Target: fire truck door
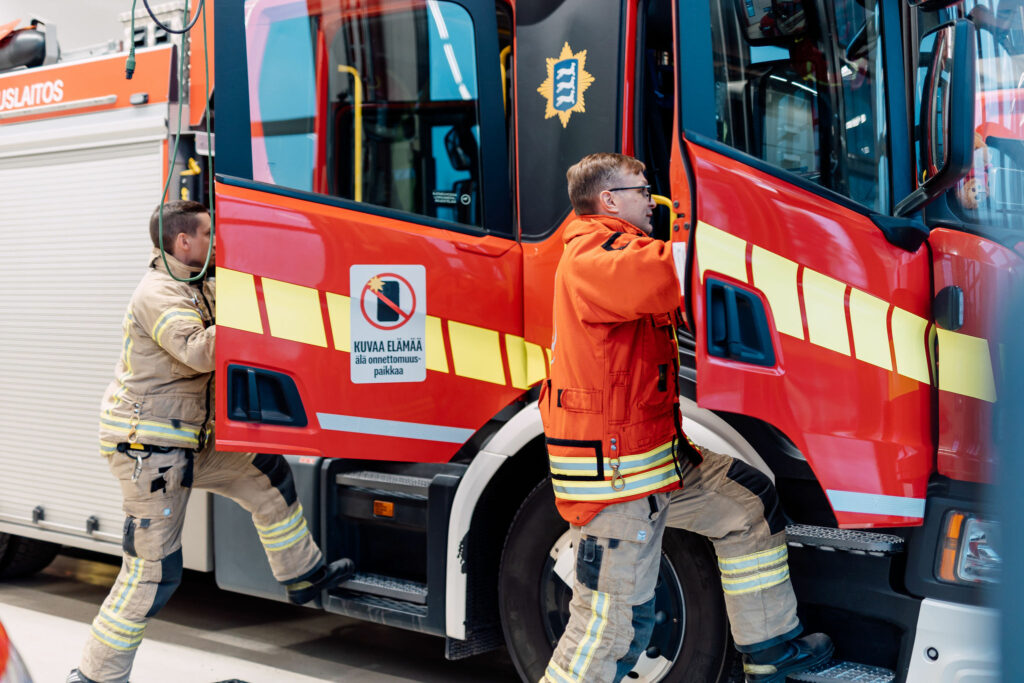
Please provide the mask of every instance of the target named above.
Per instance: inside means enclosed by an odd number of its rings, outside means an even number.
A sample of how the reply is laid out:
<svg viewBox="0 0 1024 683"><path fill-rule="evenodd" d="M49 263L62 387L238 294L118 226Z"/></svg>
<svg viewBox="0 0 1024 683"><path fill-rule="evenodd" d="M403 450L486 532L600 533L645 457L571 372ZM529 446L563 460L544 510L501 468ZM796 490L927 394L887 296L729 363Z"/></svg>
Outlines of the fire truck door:
<svg viewBox="0 0 1024 683"><path fill-rule="evenodd" d="M521 255L511 229L506 130L499 53L511 39L500 31L494 3L481 0L377 3L370 9L352 9L352 3L270 0L222 10L225 22L245 33L218 54L217 68L245 72L245 80L219 80L218 99L236 97L249 105L218 110L218 138L238 141L239 157L219 155L217 429L218 447L361 458L443 462L526 387L526 347L522 336Z"/></svg>
<svg viewBox="0 0 1024 683"><path fill-rule="evenodd" d="M899 31L886 32L897 18L878 0L786 3L715 1L681 5L678 16L680 107L687 167L674 172L673 197L689 196L692 181L696 203L689 220L694 261L687 290L697 342L697 400L701 407L758 418L782 432L805 457L842 526L919 524L924 514L925 485L932 466L929 362L925 346L930 307L927 249L908 250L889 242L880 227L893 207L897 173L907 173L887 135L903 126L898 68L882 70L884 52L891 56Z"/></svg>

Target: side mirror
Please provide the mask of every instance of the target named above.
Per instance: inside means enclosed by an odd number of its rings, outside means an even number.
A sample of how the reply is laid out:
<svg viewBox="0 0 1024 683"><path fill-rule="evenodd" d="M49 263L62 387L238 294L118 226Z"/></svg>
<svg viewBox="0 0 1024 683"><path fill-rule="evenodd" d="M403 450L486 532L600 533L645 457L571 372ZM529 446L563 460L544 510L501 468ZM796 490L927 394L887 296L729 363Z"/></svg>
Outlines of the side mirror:
<svg viewBox="0 0 1024 683"><path fill-rule="evenodd" d="M797 39L806 36L808 31L808 12L805 1L763 0L734 0L738 21L744 36L749 43L755 45L789 45Z"/></svg>
<svg viewBox="0 0 1024 683"><path fill-rule="evenodd" d="M895 216L906 216L917 211L952 187L971 167L973 162L976 70L975 27L969 20L961 19L923 35L920 46L921 61L918 68L917 97L917 141L919 186L895 206Z"/></svg>

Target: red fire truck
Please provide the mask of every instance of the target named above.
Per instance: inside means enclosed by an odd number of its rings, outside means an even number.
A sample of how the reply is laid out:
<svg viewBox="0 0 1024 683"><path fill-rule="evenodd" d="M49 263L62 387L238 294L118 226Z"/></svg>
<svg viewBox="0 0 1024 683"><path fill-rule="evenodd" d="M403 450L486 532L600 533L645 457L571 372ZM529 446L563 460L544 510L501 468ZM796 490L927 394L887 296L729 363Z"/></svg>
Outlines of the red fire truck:
<svg viewBox="0 0 1024 683"><path fill-rule="evenodd" d="M587 152L618 150L644 159L663 214L655 236L673 242L683 291L681 399L685 432L697 442L751 463L774 479L789 521L790 564L804 625L833 635L838 660L808 680L998 681L996 616L983 591L1000 577L1000 531L985 498L992 482L1002 385L1000 309L1008 293L1019 291L1024 247L1024 15L1021 1L731 0L515 0L220 0L216 4L217 443L223 449L286 453L315 535L328 557L352 556L361 573L319 601L325 610L442 636L451 659L506 645L523 680L538 679L567 618L574 553L553 502L535 390L549 363L552 282L569 213L564 171ZM665 539L654 636L631 677L651 681L735 679L735 662L713 552L706 540L672 529ZM227 589L281 599L247 516L233 502L208 502L206 566ZM32 507L6 518L0 506L0 530L16 541L59 540ZM189 107L198 125L202 107L193 93Z"/></svg>

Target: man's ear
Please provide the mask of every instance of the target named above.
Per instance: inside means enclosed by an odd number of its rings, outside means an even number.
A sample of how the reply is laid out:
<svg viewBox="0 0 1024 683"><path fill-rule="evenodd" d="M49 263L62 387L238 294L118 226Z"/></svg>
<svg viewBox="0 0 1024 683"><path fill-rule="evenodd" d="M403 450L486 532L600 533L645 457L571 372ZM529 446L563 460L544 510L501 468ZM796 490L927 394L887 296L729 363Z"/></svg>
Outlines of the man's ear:
<svg viewBox="0 0 1024 683"><path fill-rule="evenodd" d="M606 214L617 214L620 210L614 193L607 190L599 192L598 198L598 202Z"/></svg>

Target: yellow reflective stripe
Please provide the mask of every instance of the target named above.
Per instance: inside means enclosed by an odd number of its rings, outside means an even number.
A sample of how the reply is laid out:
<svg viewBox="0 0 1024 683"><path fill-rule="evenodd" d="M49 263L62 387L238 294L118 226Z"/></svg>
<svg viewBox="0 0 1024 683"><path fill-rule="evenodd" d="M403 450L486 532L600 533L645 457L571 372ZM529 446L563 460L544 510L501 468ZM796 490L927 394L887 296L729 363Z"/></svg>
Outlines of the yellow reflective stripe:
<svg viewBox="0 0 1024 683"><path fill-rule="evenodd" d="M591 611L592 615L582 639L570 663L571 674L578 680L585 680L585 676L594 657L594 653L600 644L609 619L608 614L611 600L609 594L594 590L591 602Z"/></svg>
<svg viewBox="0 0 1024 683"><path fill-rule="evenodd" d="M658 468L623 477L624 488L617 491L612 488L610 479L590 481L563 480L553 476L552 481L554 491L557 498L565 500L580 501L606 501L634 496L660 489L675 481L677 477L674 464L670 463Z"/></svg>
<svg viewBox="0 0 1024 683"><path fill-rule="evenodd" d="M100 440L100 448L101 454L106 455L110 455L116 452L116 444Z"/></svg>
<svg viewBox="0 0 1024 683"><path fill-rule="evenodd" d="M988 340L956 332L945 330L937 327L938 347L938 385L940 390L965 395L989 402L996 402L995 383Z"/></svg>
<svg viewBox="0 0 1024 683"><path fill-rule="evenodd" d="M277 280L262 278L263 293L266 307L270 334L276 337L326 348L326 337L318 290Z"/></svg>
<svg viewBox="0 0 1024 683"><path fill-rule="evenodd" d="M886 370L892 370L892 365L887 327L889 304L890 303L852 287L850 299L850 313L855 355L858 359Z"/></svg>
<svg viewBox="0 0 1024 683"><path fill-rule="evenodd" d="M448 328L456 374L478 380L504 385L505 379L499 343L499 336L497 331L457 322L449 321Z"/></svg>
<svg viewBox="0 0 1024 683"><path fill-rule="evenodd" d="M125 568L128 576L118 596L113 603L110 613L116 614L121 611L132 595L141 579L144 567L144 561L140 558L126 558L128 562Z"/></svg>
<svg viewBox="0 0 1024 683"><path fill-rule="evenodd" d="M163 347L163 342L162 338L172 320L181 318L193 320L200 325L202 325L202 319L198 311L191 309L179 308L167 309L157 320L152 327L151 336L159 346Z"/></svg>
<svg viewBox="0 0 1024 683"><path fill-rule="evenodd" d="M137 649L142 640L142 635L137 636L126 639L118 637L116 633L106 632L102 629L104 625L94 622L90 630L91 635L104 645L123 652L128 652Z"/></svg>
<svg viewBox="0 0 1024 683"><path fill-rule="evenodd" d="M141 437L145 435L173 440L188 444L195 443L198 438L199 428L183 428L177 429L169 425L148 421L140 421L133 427L139 436L139 441L146 441ZM102 426L113 432L128 435L133 428L130 422L125 419L114 417L107 413L101 417L100 422Z"/></svg>
<svg viewBox="0 0 1024 683"><path fill-rule="evenodd" d="M295 522L303 513L303 509L300 503L297 508L289 517L282 521L272 525L262 526L254 523L254 526L260 535L270 537L280 533L296 523Z"/></svg>
<svg viewBox="0 0 1024 683"><path fill-rule="evenodd" d="M504 337L512 384L516 388L525 389L542 380L546 375L542 349L539 345L528 342L522 337L505 333Z"/></svg>
<svg viewBox="0 0 1024 683"><path fill-rule="evenodd" d="M764 569L788 560L788 550L786 545L781 545L770 549L737 557L718 559L720 571L724 574L735 574L749 572L753 569Z"/></svg>
<svg viewBox="0 0 1024 683"><path fill-rule="evenodd" d="M925 334L928 324L928 320L900 308L894 307L891 320L892 334L897 373L926 384L930 383Z"/></svg>
<svg viewBox="0 0 1024 683"><path fill-rule="evenodd" d="M797 285L797 263L754 245L752 255L752 266L754 286L763 292L767 300L778 332L804 340L803 324L800 309Z"/></svg>
<svg viewBox="0 0 1024 683"><path fill-rule="evenodd" d="M787 565L776 570L736 579L722 578L723 592L728 595L736 595L760 591L783 583L789 580L789 569Z"/></svg>
<svg viewBox="0 0 1024 683"><path fill-rule="evenodd" d="M146 626L145 624L133 624L119 618L115 615L102 608L93 623L101 623L106 629L129 638L136 638L140 641Z"/></svg>
<svg viewBox="0 0 1024 683"><path fill-rule="evenodd" d="M252 274L218 267L216 275L216 286L219 305L217 320L219 326L260 334L264 332L259 310L254 278Z"/></svg>
<svg viewBox="0 0 1024 683"><path fill-rule="evenodd" d="M711 271L726 275L742 282L747 282L746 261L745 253L746 245L745 240L698 220L698 226L696 235L697 255L697 260L700 271L701 282L703 282L705 271Z"/></svg>
<svg viewBox="0 0 1024 683"><path fill-rule="evenodd" d="M552 683L575 683L575 682L572 676L566 672L553 661L550 661L545 672L545 677L542 681L549 681Z"/></svg>
<svg viewBox="0 0 1024 683"><path fill-rule="evenodd" d="M449 372L441 319L435 316L426 315L425 320L425 363L426 369L445 373Z"/></svg>
<svg viewBox="0 0 1024 683"><path fill-rule="evenodd" d="M803 274L802 290L803 290L810 343L850 356L850 350L844 301L846 284L810 269L805 268Z"/></svg>
<svg viewBox="0 0 1024 683"><path fill-rule="evenodd" d="M330 323L335 349L344 352L350 352L351 346L351 329L350 308L351 302L350 297L326 291L326 298Z"/></svg>

